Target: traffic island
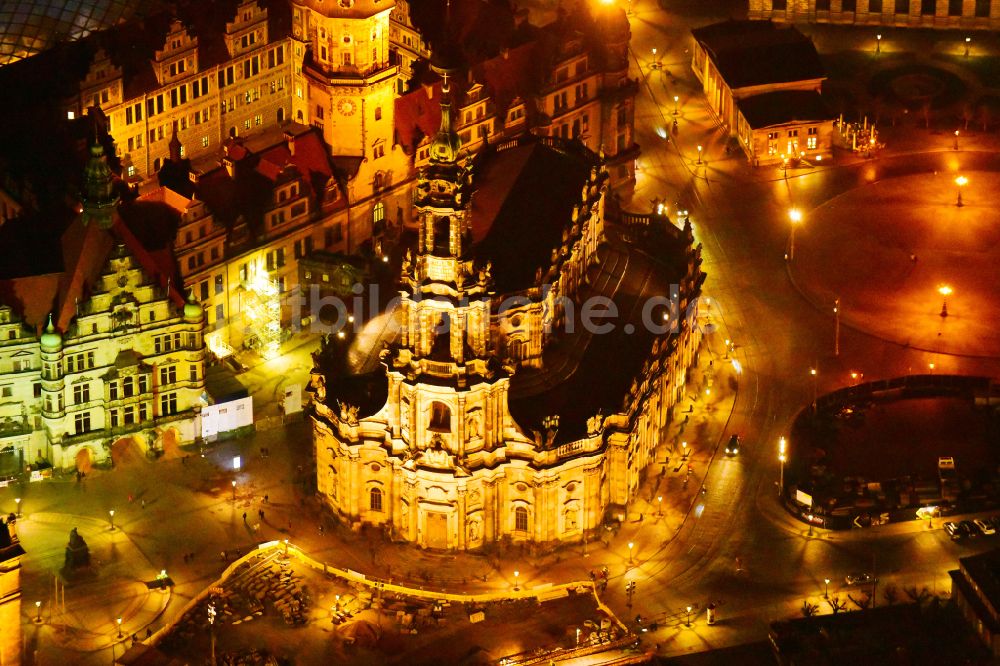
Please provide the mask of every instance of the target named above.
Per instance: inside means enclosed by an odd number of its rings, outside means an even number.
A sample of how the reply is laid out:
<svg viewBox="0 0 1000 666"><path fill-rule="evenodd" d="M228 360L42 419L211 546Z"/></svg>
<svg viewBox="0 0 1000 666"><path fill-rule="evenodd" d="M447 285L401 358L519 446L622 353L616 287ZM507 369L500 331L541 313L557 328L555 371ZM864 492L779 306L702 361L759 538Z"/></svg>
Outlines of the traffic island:
<svg viewBox="0 0 1000 666"><path fill-rule="evenodd" d="M797 416L789 443L782 496L789 511L809 524L830 529L848 529L954 513L978 511L1000 506L999 451L993 446L1000 423L996 409L1000 402L1000 391L989 378L941 375L914 375L852 386L817 398L815 409L808 407Z"/></svg>

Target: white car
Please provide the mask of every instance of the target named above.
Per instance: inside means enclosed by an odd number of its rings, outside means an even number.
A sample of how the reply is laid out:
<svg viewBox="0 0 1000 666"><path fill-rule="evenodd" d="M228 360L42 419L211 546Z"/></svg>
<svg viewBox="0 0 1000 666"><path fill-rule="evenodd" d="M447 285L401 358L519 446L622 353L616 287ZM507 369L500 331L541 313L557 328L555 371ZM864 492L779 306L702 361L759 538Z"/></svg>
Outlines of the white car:
<svg viewBox="0 0 1000 666"><path fill-rule="evenodd" d="M974 519L973 522L974 524L983 535L996 535L996 529L990 524L981 519Z"/></svg>

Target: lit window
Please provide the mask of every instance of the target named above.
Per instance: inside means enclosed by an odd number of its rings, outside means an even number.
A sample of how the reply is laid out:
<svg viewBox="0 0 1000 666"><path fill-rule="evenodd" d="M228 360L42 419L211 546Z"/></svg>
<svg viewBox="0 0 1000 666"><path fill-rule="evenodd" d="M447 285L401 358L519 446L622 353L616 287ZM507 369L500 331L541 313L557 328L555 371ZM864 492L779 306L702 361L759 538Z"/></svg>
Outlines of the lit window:
<svg viewBox="0 0 1000 666"><path fill-rule="evenodd" d="M374 487L369 491L370 511L383 512L383 494L381 488Z"/></svg>
<svg viewBox="0 0 1000 666"><path fill-rule="evenodd" d="M526 508L520 506L515 508L515 531L522 532L528 532L528 512Z"/></svg>

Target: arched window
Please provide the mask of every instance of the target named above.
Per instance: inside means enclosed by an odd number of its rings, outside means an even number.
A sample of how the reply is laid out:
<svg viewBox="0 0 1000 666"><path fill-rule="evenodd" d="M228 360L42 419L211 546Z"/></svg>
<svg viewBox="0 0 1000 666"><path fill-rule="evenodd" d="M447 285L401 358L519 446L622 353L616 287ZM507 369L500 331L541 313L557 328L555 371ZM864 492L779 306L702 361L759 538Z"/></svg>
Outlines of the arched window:
<svg viewBox="0 0 1000 666"><path fill-rule="evenodd" d="M379 512L383 512L383 493L381 489L377 487L372 487L369 492L370 506L370 510Z"/></svg>
<svg viewBox="0 0 1000 666"><path fill-rule="evenodd" d="M385 220L385 209L384 202L380 202L376 203L373 209L373 223L377 224ZM376 189L380 189L382 185L382 174L380 173L375 176L375 185Z"/></svg>
<svg viewBox="0 0 1000 666"><path fill-rule="evenodd" d="M283 107L279 107L277 110L277 121L279 124L283 122L285 118L285 111Z"/></svg>
<svg viewBox="0 0 1000 666"><path fill-rule="evenodd" d="M528 532L528 509L522 506L517 506L514 511L515 521L515 531L522 532Z"/></svg>
<svg viewBox="0 0 1000 666"><path fill-rule="evenodd" d="M336 470L331 464L328 468L328 478L330 490L329 494L332 499L336 501L338 498L338 478Z"/></svg>
<svg viewBox="0 0 1000 666"><path fill-rule="evenodd" d="M431 406L431 415L429 429L433 431L444 432L451 432L451 420L450 409L446 404L439 402L433 402Z"/></svg>

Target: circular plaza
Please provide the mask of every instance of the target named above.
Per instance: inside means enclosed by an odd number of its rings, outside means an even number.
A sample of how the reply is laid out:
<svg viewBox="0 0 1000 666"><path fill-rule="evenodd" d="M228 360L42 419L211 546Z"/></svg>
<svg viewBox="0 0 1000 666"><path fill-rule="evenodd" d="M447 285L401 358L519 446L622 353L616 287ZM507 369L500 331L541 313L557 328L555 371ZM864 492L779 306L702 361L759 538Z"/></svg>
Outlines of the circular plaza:
<svg viewBox="0 0 1000 666"><path fill-rule="evenodd" d="M885 179L852 189L805 213L794 235L795 248L790 270L797 286L821 311L828 309L832 319L834 303L839 299L841 323L887 340L934 353L1000 357L1000 290L1000 208L996 207L993 193L1000 190L1000 173L940 171Z"/></svg>

